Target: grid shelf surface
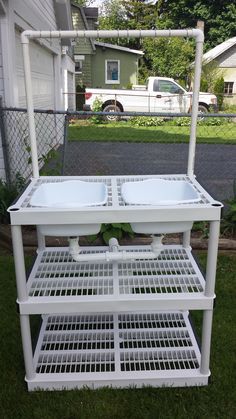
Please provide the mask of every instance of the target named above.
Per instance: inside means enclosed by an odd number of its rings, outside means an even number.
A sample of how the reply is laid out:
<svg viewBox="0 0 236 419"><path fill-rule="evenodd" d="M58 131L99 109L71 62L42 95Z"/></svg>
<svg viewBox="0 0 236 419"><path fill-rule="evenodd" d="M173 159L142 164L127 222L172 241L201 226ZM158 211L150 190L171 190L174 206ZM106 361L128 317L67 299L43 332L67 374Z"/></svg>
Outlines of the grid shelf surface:
<svg viewBox="0 0 236 419"><path fill-rule="evenodd" d="M130 385L140 386L150 383L157 386L164 385L177 385L207 384L207 377L201 375L199 371L200 363L200 352L188 318L188 312L174 311L176 312L152 312L92 314L50 315L43 316L43 321L34 357L36 377L28 383L29 389L42 388L56 389L79 387L86 385L93 387L106 385L126 387Z"/></svg>
<svg viewBox="0 0 236 419"><path fill-rule="evenodd" d="M167 309L174 307L187 308L201 308L204 304L209 309L212 304L212 299L204 297L205 281L191 253L190 249L184 248L180 245L165 245L157 259L142 259L142 253L151 251L151 246L120 246L120 252L127 250L132 256L132 252L140 252L140 259L127 261L107 262L75 262L71 257L67 248L47 248L39 252L27 283L28 299L20 304L20 310L22 314L45 313L65 313L73 307L69 304L74 304L75 312L92 311L110 311L112 306L113 311L133 309L137 310L141 303L143 309L148 309L150 303L154 308L159 307ZM82 254L101 253L107 251L109 247L84 247Z"/></svg>

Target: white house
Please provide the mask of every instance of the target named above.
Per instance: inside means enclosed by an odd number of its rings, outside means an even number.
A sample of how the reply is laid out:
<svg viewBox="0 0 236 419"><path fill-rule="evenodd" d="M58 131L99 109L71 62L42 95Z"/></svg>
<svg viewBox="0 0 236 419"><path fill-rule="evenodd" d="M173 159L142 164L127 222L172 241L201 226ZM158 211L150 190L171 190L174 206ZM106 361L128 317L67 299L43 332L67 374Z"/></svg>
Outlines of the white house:
<svg viewBox="0 0 236 419"><path fill-rule="evenodd" d="M10 107L25 107L26 104L25 93L22 50L20 40L20 36L21 32L27 29L40 30L72 30L72 23L70 1L66 0L0 0L0 95L2 99L3 106ZM69 54L70 48L70 40L63 40L60 45L59 40L40 40L37 42L31 42L30 51L34 107L38 109L47 109L60 110L69 108L75 110L75 96L66 93L74 91L74 63ZM4 163L1 140L0 143L0 178L5 178Z"/></svg>
<svg viewBox="0 0 236 419"><path fill-rule="evenodd" d="M230 104L236 104L236 37L233 37L218 45L204 54L203 59L205 63L212 62L210 61L214 60L218 63L219 67L223 70L222 73L224 80L224 95L225 97L224 102Z"/></svg>

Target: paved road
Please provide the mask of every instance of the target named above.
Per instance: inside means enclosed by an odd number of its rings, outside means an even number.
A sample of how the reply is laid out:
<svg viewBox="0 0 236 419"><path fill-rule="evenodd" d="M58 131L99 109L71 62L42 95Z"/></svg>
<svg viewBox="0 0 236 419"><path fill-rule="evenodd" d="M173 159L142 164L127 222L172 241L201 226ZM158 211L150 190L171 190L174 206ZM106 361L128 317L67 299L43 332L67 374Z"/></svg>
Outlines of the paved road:
<svg viewBox="0 0 236 419"><path fill-rule="evenodd" d="M186 173L188 150L188 144L182 144L127 143L103 142L78 142L74 141L67 144L64 175L87 175L154 174L165 174ZM196 157L195 172L197 179L214 198L220 200L227 199L233 196L233 180L236 179L236 146L232 145L219 145L197 144Z"/></svg>

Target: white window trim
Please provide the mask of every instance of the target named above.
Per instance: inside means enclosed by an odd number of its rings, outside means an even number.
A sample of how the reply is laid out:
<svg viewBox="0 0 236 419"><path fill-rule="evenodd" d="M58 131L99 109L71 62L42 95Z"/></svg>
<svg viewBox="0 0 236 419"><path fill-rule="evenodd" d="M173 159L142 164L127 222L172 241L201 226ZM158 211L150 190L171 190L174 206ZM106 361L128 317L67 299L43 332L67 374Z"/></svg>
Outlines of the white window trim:
<svg viewBox="0 0 236 419"><path fill-rule="evenodd" d="M228 80L226 81L225 79L224 83L224 91L225 89L226 82L228 85L227 87L229 91L229 83L232 83L232 91L231 93L227 92L225 94L225 90L224 93L224 95L227 96L232 96L234 93L234 88L235 84L233 80L228 81Z"/></svg>
<svg viewBox="0 0 236 419"><path fill-rule="evenodd" d="M120 84L120 60L112 59L107 59L109 60L105 60L105 83L108 84ZM118 80L108 80L107 77L107 66L108 62L110 62L111 61L115 62L114 61L118 63Z"/></svg>
<svg viewBox="0 0 236 419"><path fill-rule="evenodd" d="M75 69L75 74L82 74L83 72L83 62L85 61L85 57L86 56L82 55L75 54L74 56L75 66L76 68L76 63L80 62L82 65L81 64L81 69L80 71L76 71Z"/></svg>

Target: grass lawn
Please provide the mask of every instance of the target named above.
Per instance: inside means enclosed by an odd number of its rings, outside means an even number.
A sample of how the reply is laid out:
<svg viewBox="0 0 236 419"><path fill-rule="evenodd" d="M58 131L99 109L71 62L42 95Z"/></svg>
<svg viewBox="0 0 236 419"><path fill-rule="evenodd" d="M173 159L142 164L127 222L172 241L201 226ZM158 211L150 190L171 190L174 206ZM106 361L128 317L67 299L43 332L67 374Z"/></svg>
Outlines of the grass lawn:
<svg viewBox="0 0 236 419"><path fill-rule="evenodd" d="M133 126L127 121L122 121L114 123L100 124L93 124L88 121L80 121L69 127L68 136L68 140L91 141L107 141L144 142L189 143L190 126L180 126L168 125L168 122L161 126L155 127L139 127ZM236 123L228 123L230 122L217 126L212 126L200 125L197 129L197 143L222 144L236 144Z"/></svg>
<svg viewBox="0 0 236 419"><path fill-rule="evenodd" d="M16 291L13 262L13 258L9 255L0 257L0 305L1 309L0 326L1 334L0 338L1 346L0 356L1 364L0 418L5 419L29 418L38 419L100 419L126 419L130 418L141 419L154 419L158 418L169 419L182 418L205 419L234 419L236 415L235 394L236 383L235 364L236 345L235 328L236 309L235 300L235 256L220 255L219 259L216 291L217 297L214 318L211 364L212 380L210 386L198 388L153 388L114 390L107 388L94 391L88 390L61 392L42 392L28 393L24 381L24 369L19 327L19 316L16 309ZM201 314L198 312L193 313L199 329ZM205 263L205 254L200 255L201 262Z"/></svg>

